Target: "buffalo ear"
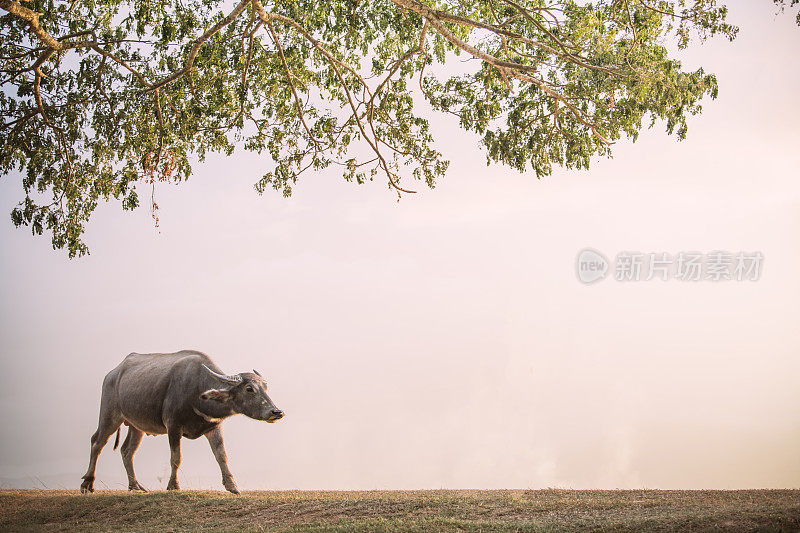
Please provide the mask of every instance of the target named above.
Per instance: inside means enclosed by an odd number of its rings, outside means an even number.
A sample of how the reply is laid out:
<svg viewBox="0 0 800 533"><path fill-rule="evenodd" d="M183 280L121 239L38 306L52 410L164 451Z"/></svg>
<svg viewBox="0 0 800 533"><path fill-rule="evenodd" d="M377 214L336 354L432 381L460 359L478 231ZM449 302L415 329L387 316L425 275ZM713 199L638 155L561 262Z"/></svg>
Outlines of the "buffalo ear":
<svg viewBox="0 0 800 533"><path fill-rule="evenodd" d="M221 402L227 401L231 398L231 394L229 390L221 389L211 389L206 391L200 395L200 399L207 400L213 400Z"/></svg>

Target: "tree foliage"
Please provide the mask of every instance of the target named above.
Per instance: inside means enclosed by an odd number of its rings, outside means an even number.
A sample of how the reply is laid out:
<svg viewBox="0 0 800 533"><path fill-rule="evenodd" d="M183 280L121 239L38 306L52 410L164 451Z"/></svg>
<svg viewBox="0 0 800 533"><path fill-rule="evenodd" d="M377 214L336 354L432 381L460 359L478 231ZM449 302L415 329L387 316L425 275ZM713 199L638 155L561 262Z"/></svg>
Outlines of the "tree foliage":
<svg viewBox="0 0 800 533"><path fill-rule="evenodd" d="M436 149L427 118L430 109L455 115L463 128L479 135L489 160L543 176L555 165L585 169L593 156L610 154L612 143L623 137L636 138L642 128L663 120L669 133L684 137L687 117L701 111L700 99L718 94L715 77L701 70L685 71L668 47L719 34L732 39L737 29L726 22L726 8L714 0L461 0L138 0L1 0L0 32L2 172L22 171L25 197L12 212L12 222L52 236L53 248L67 248L70 257L88 252L81 235L98 202L117 198L125 209L135 209L148 194L155 213L152 189L158 181L179 181L190 177L192 163L215 151L230 155L238 148L269 155L268 169L255 185L259 193L272 187L288 196L302 173L338 165L345 179L360 183L380 176L399 194L410 192L412 180L434 186L449 164Z"/></svg>

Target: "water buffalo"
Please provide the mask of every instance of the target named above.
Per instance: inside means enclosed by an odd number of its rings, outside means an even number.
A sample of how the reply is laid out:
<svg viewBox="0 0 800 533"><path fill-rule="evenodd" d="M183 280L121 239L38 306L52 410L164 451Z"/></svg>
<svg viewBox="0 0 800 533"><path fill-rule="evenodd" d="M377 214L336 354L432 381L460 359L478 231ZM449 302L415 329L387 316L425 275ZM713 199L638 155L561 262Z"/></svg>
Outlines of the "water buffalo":
<svg viewBox="0 0 800 533"><path fill-rule="evenodd" d="M123 423L129 427L121 452L129 483L129 490L145 490L136 479L133 466L133 457L145 433L152 435L167 434L171 450L171 476L167 486L167 490L179 490L177 471L181 461L180 440L183 436L193 440L205 434L221 470L224 488L238 495L238 490L227 464L221 424L224 419L235 414L243 414L251 418L272 423L282 418L285 414L275 406L267 394L266 382L258 372L224 375L208 356L200 352L187 350L168 354L130 354L115 368L108 373L103 382L98 428L91 438L89 466L81 485L81 493L92 492L98 455L113 433L117 432L114 450L118 447L120 430Z"/></svg>

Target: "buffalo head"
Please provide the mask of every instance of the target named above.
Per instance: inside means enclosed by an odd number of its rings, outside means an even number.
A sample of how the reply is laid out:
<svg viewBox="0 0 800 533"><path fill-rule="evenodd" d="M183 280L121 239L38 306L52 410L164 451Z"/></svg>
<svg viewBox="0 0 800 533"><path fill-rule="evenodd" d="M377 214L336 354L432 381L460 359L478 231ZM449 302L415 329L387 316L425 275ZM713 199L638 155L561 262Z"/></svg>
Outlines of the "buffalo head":
<svg viewBox="0 0 800 533"><path fill-rule="evenodd" d="M285 414L275 406L267 394L267 384L260 374L255 370L251 373L242 373L234 375L226 375L218 373L203 365L204 369L218 381L224 387L205 391L199 396L203 400L208 400L222 403L233 412L241 414L257 420L261 420L273 423L282 418Z"/></svg>

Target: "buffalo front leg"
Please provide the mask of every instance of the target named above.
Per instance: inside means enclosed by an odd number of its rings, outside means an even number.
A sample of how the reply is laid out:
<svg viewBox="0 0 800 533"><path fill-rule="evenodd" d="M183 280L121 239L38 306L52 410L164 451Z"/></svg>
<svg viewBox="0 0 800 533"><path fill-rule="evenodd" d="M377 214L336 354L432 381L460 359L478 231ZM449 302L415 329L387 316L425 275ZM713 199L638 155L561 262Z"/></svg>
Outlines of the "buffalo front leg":
<svg viewBox="0 0 800 533"><path fill-rule="evenodd" d="M180 443L181 437L180 433L169 431L168 436L171 452L170 465L171 463L171 476L167 486L167 490L181 490L177 479L177 472L181 462L181 454Z"/></svg>
<svg viewBox="0 0 800 533"><path fill-rule="evenodd" d="M143 432L132 426L129 426L127 436L121 447L121 452L123 463L127 473L129 485L128 489L147 492L145 488L137 481L134 470L133 459L136 452L143 438Z"/></svg>
<svg viewBox="0 0 800 533"><path fill-rule="evenodd" d="M218 426L205 434L208 440L214 455L219 465L221 471L223 484L226 489L232 493L239 494L239 491L234 480L227 463L227 455L225 449L221 426Z"/></svg>

